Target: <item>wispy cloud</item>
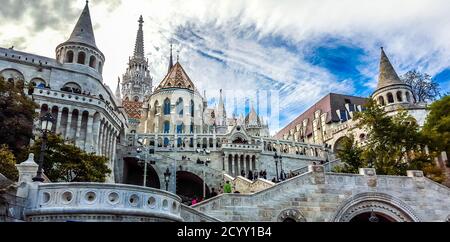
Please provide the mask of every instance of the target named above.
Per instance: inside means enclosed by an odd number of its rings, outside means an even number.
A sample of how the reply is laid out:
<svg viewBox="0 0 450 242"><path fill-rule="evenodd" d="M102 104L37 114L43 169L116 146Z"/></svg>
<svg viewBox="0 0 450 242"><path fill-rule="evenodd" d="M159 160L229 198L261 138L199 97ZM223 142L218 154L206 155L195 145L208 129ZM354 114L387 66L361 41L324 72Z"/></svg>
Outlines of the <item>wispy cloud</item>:
<svg viewBox="0 0 450 242"><path fill-rule="evenodd" d="M378 69L379 47L384 45L393 64L401 75L412 68L438 76L444 91L450 91L449 78L445 71L450 67L450 16L448 12L450 4L447 0L383 0L379 1L365 0L241 0L225 1L189 0L155 0L151 1L137 0L91 0L90 5L98 47L105 53L104 81L114 87L115 81L125 70L127 61L133 50L139 14L143 14L146 52L151 64L151 72L156 86L167 72L167 61L170 39L175 42L175 50L179 51L180 61L200 90L207 90L207 96L211 98L218 93L219 89L230 90L242 96L241 104L245 102L246 95L266 90L278 92L280 98L279 113L281 119L273 121L272 130L278 130L277 121L283 126L327 93L336 92L366 96L371 94L375 88ZM7 47L14 44L26 51L52 56L56 45L68 38L84 4L84 0L72 1L40 0L0 0L1 44ZM271 102L266 100L254 102L263 105ZM229 114L236 108L228 106Z"/></svg>

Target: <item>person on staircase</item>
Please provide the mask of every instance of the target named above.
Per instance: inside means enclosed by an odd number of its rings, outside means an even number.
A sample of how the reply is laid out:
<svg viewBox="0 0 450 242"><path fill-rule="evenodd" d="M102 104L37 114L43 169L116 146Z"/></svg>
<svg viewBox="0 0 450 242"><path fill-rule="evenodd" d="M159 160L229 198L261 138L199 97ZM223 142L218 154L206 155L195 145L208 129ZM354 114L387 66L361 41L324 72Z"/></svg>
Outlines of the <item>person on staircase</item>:
<svg viewBox="0 0 450 242"><path fill-rule="evenodd" d="M226 181L226 182L223 189L224 193L231 193L232 191L232 187L229 181Z"/></svg>

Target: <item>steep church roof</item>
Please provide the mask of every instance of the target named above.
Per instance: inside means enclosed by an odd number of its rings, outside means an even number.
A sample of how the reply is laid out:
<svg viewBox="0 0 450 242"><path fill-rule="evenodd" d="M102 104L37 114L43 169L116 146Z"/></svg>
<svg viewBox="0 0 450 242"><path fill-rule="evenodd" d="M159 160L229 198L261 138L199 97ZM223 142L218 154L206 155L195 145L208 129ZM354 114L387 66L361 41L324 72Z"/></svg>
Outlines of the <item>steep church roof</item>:
<svg viewBox="0 0 450 242"><path fill-rule="evenodd" d="M378 89L389 86L399 84L405 84L399 77L396 72L389 59L385 53L383 48L381 48L380 69L379 74L379 78L377 88Z"/></svg>
<svg viewBox="0 0 450 242"><path fill-rule="evenodd" d="M86 1L86 3L85 7L82 12L70 37L66 42L70 42L81 43L97 48L95 41L95 39L89 10L88 1Z"/></svg>
<svg viewBox="0 0 450 242"><path fill-rule="evenodd" d="M261 122L259 117L256 112L253 106L253 104L249 113L245 118L245 124L249 126L261 126Z"/></svg>
<svg viewBox="0 0 450 242"><path fill-rule="evenodd" d="M179 62L177 62L170 70L169 72L161 82L158 86L155 91L156 91L167 88L179 88L188 89L193 91L197 91L193 83Z"/></svg>

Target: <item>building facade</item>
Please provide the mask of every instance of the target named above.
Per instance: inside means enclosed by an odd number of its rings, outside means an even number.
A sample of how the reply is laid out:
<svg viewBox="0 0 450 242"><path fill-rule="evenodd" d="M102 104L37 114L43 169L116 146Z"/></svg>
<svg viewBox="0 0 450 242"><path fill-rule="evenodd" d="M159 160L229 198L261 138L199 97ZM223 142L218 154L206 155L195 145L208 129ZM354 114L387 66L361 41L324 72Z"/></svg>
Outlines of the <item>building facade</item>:
<svg viewBox="0 0 450 242"><path fill-rule="evenodd" d="M56 119L56 124L53 128L54 132L62 136L67 142L75 145L88 152L92 152L109 158L108 166L113 172L116 158L116 149L125 138L125 134L127 127L126 116L119 107L116 98L108 86L103 83L102 71L105 61L105 57L96 44L88 4L86 4L69 39L57 46L55 58L44 57L11 49L0 48L0 74L8 81L22 81L33 86L25 90L40 107L36 110L41 116L50 111ZM114 182L114 172L108 177L108 182ZM37 120L35 127L41 127ZM40 134L36 129L36 136Z"/></svg>

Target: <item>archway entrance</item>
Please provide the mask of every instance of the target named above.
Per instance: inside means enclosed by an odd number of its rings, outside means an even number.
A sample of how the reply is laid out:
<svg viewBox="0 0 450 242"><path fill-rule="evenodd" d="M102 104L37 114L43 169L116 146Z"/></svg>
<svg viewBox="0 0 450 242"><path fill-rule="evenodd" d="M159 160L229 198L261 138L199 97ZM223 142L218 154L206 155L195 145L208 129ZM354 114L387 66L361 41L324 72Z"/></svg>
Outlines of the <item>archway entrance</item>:
<svg viewBox="0 0 450 242"><path fill-rule="evenodd" d="M196 198L198 202L200 198L203 201L203 179L196 175L190 172L184 171L177 171L176 180L177 178L176 191L177 195L181 197L183 203L190 205L193 199ZM210 194L209 188L206 183L206 197L209 198Z"/></svg>
<svg viewBox="0 0 450 242"><path fill-rule="evenodd" d="M144 176L144 162L139 162L137 158L131 157L124 157L124 183L134 185L143 186ZM160 189L160 185L159 176L151 164L147 164L147 177L146 186L155 188Z"/></svg>
<svg viewBox="0 0 450 242"><path fill-rule="evenodd" d="M334 144L333 151L336 155L338 151L342 150L345 142L350 140L347 136L343 136L343 137L337 139L335 143Z"/></svg>
<svg viewBox="0 0 450 242"><path fill-rule="evenodd" d="M282 221L283 222L297 222L293 219L291 218L287 218Z"/></svg>
<svg viewBox="0 0 450 242"><path fill-rule="evenodd" d="M362 223L379 222L383 223L390 222L396 222L394 219L385 214L377 212L366 212L355 216L348 222L358 223Z"/></svg>

